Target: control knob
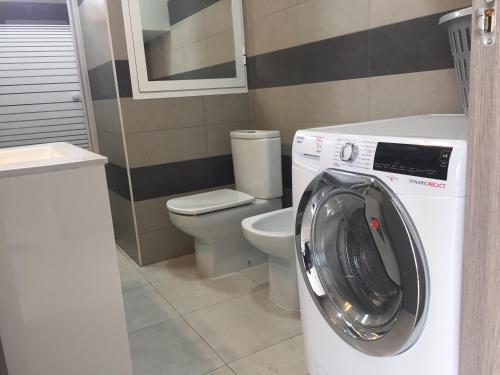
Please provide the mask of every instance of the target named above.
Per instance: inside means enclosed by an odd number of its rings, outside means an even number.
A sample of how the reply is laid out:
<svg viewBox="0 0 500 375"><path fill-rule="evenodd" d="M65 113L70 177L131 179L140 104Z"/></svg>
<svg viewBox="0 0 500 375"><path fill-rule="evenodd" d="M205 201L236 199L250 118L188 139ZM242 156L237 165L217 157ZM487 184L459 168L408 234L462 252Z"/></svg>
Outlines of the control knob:
<svg viewBox="0 0 500 375"><path fill-rule="evenodd" d="M355 144L351 143L346 143L341 147L340 154L340 159L345 162L349 163L353 163L356 159L358 155L359 149Z"/></svg>

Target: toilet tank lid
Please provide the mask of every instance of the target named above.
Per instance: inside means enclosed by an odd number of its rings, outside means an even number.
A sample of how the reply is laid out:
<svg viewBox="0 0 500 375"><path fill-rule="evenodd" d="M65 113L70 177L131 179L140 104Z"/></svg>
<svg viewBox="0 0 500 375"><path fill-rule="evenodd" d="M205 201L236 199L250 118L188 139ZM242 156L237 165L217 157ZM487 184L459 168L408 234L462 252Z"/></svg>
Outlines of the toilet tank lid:
<svg viewBox="0 0 500 375"><path fill-rule="evenodd" d="M230 137L236 139L258 139L279 138L281 133L277 130L238 130L230 132Z"/></svg>
<svg viewBox="0 0 500 375"><path fill-rule="evenodd" d="M194 216L222 210L239 206L251 203L256 199L252 196L245 193L230 189L220 189L214 191L177 198L171 199L167 201L167 209L171 212L184 215Z"/></svg>

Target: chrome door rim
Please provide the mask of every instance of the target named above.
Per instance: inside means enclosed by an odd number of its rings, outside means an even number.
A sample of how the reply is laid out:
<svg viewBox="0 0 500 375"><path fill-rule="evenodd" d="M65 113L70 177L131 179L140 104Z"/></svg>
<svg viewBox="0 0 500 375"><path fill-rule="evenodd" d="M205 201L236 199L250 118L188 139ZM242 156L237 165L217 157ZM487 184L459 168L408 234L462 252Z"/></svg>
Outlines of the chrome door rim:
<svg viewBox="0 0 500 375"><path fill-rule="evenodd" d="M421 334L425 323L430 289L427 264L419 236L411 219L403 205L389 187L376 177L337 170L329 169L318 176L311 182L305 191L299 204L296 219L296 247L300 268L306 285L314 302L325 319L338 335L351 346L364 353L374 356L391 356L399 354L407 350L417 341ZM403 228L408 239L407 246L400 256L404 256L406 266L411 277L406 275L401 287L403 291L403 300L395 321L389 326L389 330L382 335L375 333L372 337L365 331L361 333L355 323L345 318L334 299L324 287L325 283L317 266L311 257L314 249L310 249L315 216L319 210L317 203L322 201L325 197L346 192L354 193L371 188L377 188L390 200L399 216ZM309 258L303 258L309 252Z"/></svg>

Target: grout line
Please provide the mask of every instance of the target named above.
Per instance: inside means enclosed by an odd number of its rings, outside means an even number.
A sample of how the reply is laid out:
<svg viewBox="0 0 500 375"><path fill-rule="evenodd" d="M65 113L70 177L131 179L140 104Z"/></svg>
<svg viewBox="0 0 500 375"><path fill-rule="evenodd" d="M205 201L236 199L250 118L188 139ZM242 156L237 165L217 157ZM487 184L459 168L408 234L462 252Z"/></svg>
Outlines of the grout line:
<svg viewBox="0 0 500 375"><path fill-rule="evenodd" d="M168 304L177 315L135 331L127 332L128 336L170 321L177 318L181 319L197 334L216 355L221 360L224 365L209 371L210 372L226 366L234 373L236 374L236 370L233 369L230 364L238 361L275 346L300 335L302 335L302 332L288 337L284 339L260 349L254 352L250 353L243 357L239 358L234 361L230 362L225 361L221 354L215 349L187 319L186 315L230 301L235 299L241 297L266 289L262 286L251 280L256 285L256 289L252 290L240 295L228 299L199 309L182 314L175 307L165 296L163 296L152 282L145 278L147 282L146 284L133 288L127 289L130 290L150 285L153 289L162 299L168 303ZM235 272L242 276L248 279L247 277L239 272Z"/></svg>
<svg viewBox="0 0 500 375"><path fill-rule="evenodd" d="M237 295L224 300L202 307L196 309L191 311L180 314L183 317L193 313L199 312L202 310L228 302L241 297L246 296L255 292L256 292L267 289L261 285L256 284L253 289L246 291L242 294Z"/></svg>
<svg viewBox="0 0 500 375"><path fill-rule="evenodd" d="M227 367L229 370L231 374L233 374L237 375L237 374L230 366L226 364L226 365L221 366L215 369L211 370L208 372L201 374L204 375L208 375L217 370L222 369Z"/></svg>
<svg viewBox="0 0 500 375"><path fill-rule="evenodd" d="M239 361L247 358L258 353L269 349L273 347L283 343L299 336L302 335L302 331L301 333L293 335L280 341L260 349L256 351L235 360L227 364L231 369L234 373L235 372L237 371L230 366L234 364Z"/></svg>
<svg viewBox="0 0 500 375"><path fill-rule="evenodd" d="M187 129L206 128L216 126L234 124L244 124L249 122L249 120L243 120L239 121L223 121L206 124L205 123L201 124L184 126L167 128L151 129L144 130L128 131L125 133L128 135L147 133L163 132L176 131ZM115 132L111 131L107 131L113 133L121 133L118 131Z"/></svg>
<svg viewBox="0 0 500 375"><path fill-rule="evenodd" d="M183 316L190 313L183 314L180 313L170 301L164 296L160 292L154 284L147 279L148 283L161 298L168 303L168 304L178 315L167 320L163 321L133 332L128 333L128 335L139 332L145 329L150 328L176 318L180 318L199 336L216 355L226 366L227 364L218 352L204 339L201 335L187 320L187 319ZM215 370L218 368L210 370L211 371Z"/></svg>
<svg viewBox="0 0 500 375"><path fill-rule="evenodd" d="M181 317L191 328L207 345L217 356L227 367L228 365L228 364L222 357L207 341L190 323L184 316L181 316ZM211 371L215 370L214 368L213 370L209 370Z"/></svg>
<svg viewBox="0 0 500 375"><path fill-rule="evenodd" d="M179 317L181 316L177 315L155 323L139 329L132 331L127 331L127 333L129 336L131 335L145 330L151 328L169 321Z"/></svg>
<svg viewBox="0 0 500 375"><path fill-rule="evenodd" d="M122 288L122 295L127 292L133 290L143 287L147 286L150 283L148 282L145 284L136 286L127 288L128 289L123 289L123 286L122 286L121 290Z"/></svg>

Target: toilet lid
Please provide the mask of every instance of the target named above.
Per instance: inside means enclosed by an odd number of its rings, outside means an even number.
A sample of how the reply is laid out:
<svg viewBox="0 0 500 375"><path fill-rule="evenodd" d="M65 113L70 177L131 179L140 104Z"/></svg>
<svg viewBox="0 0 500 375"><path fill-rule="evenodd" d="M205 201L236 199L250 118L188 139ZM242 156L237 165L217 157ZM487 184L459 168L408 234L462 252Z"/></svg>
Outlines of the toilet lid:
<svg viewBox="0 0 500 375"><path fill-rule="evenodd" d="M170 212L190 216L203 214L252 203L256 199L252 196L245 193L230 189L222 189L178 198L176 198L167 201L167 207Z"/></svg>

